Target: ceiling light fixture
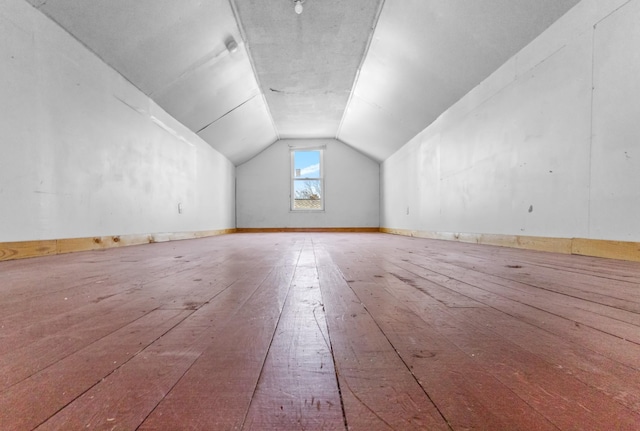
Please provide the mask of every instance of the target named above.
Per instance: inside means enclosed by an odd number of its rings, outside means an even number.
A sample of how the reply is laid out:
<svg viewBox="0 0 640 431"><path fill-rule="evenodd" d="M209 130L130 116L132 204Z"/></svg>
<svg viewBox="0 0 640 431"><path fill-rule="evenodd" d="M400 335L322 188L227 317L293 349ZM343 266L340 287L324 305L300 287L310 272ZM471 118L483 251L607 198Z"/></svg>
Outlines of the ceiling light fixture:
<svg viewBox="0 0 640 431"><path fill-rule="evenodd" d="M294 3L294 8L295 12L299 15L303 12L303 9L302 0L295 0Z"/></svg>

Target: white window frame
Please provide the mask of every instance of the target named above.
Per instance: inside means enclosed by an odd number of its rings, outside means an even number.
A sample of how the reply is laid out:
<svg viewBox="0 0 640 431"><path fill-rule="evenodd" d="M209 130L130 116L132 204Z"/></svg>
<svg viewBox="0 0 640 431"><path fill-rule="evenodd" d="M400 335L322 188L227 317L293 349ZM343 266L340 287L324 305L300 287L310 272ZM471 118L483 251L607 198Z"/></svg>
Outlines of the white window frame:
<svg viewBox="0 0 640 431"><path fill-rule="evenodd" d="M326 191L325 191L324 158L324 147L290 147L290 212L294 212L298 213L303 212L310 212L315 213L320 212L324 212L325 208ZM319 181L321 190L320 209L295 209L295 181L304 181L306 180ZM315 151L319 151L320 169L319 177L308 177L300 178L295 176L295 152Z"/></svg>

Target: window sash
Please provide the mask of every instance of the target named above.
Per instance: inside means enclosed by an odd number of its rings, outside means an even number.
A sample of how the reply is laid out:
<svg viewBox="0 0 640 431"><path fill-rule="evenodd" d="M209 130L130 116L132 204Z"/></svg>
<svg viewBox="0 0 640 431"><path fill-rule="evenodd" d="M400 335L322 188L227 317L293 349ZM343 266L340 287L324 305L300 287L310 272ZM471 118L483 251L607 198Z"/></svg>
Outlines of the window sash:
<svg viewBox="0 0 640 431"><path fill-rule="evenodd" d="M290 210L295 212L314 211L324 211L325 194L324 181L324 177L323 148L304 148L291 148L290 187ZM317 174L309 176L296 171L295 160L296 162L296 153L303 152L317 152L320 166ZM306 185L309 199L299 198L300 194L301 184ZM313 195L319 196L314 200Z"/></svg>

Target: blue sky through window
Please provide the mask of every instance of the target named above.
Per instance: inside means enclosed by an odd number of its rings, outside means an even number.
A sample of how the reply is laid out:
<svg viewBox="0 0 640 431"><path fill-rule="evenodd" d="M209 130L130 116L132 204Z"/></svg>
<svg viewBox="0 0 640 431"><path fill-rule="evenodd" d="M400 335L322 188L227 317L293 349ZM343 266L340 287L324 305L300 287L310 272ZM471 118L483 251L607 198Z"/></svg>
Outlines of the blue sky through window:
<svg viewBox="0 0 640 431"><path fill-rule="evenodd" d="M314 150L316 151L295 151L294 156L294 171L297 178L320 178L320 151Z"/></svg>

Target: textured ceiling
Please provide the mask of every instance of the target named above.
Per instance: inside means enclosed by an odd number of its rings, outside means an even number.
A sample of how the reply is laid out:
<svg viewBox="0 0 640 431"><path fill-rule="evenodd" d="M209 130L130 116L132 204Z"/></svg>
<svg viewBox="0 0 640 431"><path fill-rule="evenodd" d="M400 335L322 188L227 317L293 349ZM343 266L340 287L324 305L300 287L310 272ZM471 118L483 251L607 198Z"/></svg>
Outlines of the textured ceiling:
<svg viewBox="0 0 640 431"><path fill-rule="evenodd" d="M251 52L256 71L270 109L278 134L282 138L311 138L336 136L361 60L364 55L379 7L379 0L309 0L304 3L304 12L299 16L294 13L291 1L235 0L240 18Z"/></svg>
<svg viewBox="0 0 640 431"><path fill-rule="evenodd" d="M170 113L237 165L246 161L280 138L336 138L379 161L384 160L560 17L580 0L304 0L304 12L298 16L293 9L293 0L26 0L58 23ZM230 40L237 41L238 49L232 52L225 47Z"/></svg>

